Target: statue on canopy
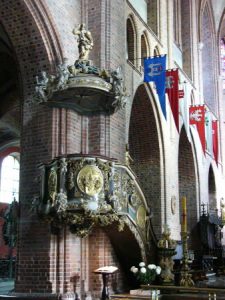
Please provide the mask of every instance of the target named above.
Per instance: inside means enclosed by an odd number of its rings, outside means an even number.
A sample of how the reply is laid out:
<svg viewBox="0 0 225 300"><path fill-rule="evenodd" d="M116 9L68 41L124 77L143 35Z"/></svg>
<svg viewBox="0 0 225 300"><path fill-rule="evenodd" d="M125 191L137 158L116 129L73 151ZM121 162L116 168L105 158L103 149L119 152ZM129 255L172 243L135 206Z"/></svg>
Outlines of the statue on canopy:
<svg viewBox="0 0 225 300"><path fill-rule="evenodd" d="M79 59L82 60L88 60L89 53L93 46L94 45L92 36L90 31L86 30L85 25L83 23L79 25L77 29L73 29L72 33L78 36L77 40L78 44L79 54Z"/></svg>

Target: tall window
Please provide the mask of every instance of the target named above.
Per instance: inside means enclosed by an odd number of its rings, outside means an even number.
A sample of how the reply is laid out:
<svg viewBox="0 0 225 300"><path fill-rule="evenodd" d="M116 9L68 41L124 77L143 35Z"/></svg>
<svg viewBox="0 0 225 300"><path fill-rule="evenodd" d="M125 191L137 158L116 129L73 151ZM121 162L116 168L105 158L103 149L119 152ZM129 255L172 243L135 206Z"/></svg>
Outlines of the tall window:
<svg viewBox="0 0 225 300"><path fill-rule="evenodd" d="M225 37L223 38L222 38L220 42L221 56L221 74L223 82L223 90L225 90Z"/></svg>
<svg viewBox="0 0 225 300"><path fill-rule="evenodd" d="M141 61L141 65L144 66L144 57L145 59L148 55L147 43L146 38L144 34L142 34L141 37L141 59L142 57Z"/></svg>
<svg viewBox="0 0 225 300"><path fill-rule="evenodd" d="M127 19L127 56L128 60L134 64L135 52L135 32L133 26L133 25L130 19Z"/></svg>
<svg viewBox="0 0 225 300"><path fill-rule="evenodd" d="M182 0L180 3L181 23L181 45L182 55L183 69L190 79L192 79L192 36L191 27L192 29L191 22L191 4L190 0Z"/></svg>
<svg viewBox="0 0 225 300"><path fill-rule="evenodd" d="M201 37L200 41L204 44L201 52L202 56L202 72L203 90L203 94L205 102L212 112L216 114L217 113L217 109L215 93L215 61L214 40L215 36L214 33L214 29L212 20L213 20L212 12L207 2L202 13L201 24Z"/></svg>
<svg viewBox="0 0 225 300"><path fill-rule="evenodd" d="M9 203L11 203L14 197L18 202L19 186L19 163L16 157L12 155L9 155L3 159L1 169L1 181L0 198L0 202Z"/></svg>
<svg viewBox="0 0 225 300"><path fill-rule="evenodd" d="M158 26L159 27L158 21L159 17L158 15L159 13L158 4L158 0L148 0L147 5L147 14L148 24L156 35L158 35L159 30Z"/></svg>
<svg viewBox="0 0 225 300"><path fill-rule="evenodd" d="M174 36L174 41L177 45L179 48L181 45L181 32L180 27L181 27L180 10L180 0L174 0L173 3L173 18Z"/></svg>

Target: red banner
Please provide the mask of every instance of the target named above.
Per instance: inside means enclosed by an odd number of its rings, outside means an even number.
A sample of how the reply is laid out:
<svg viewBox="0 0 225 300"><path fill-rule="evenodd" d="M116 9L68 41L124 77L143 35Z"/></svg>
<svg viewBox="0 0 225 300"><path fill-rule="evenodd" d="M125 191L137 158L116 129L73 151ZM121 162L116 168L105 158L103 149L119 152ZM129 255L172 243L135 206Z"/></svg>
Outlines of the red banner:
<svg viewBox="0 0 225 300"><path fill-rule="evenodd" d="M178 77L178 69L173 69L175 70L167 70L166 73L166 92L168 95L169 100L172 112L177 130L179 133L179 101L178 103L179 96Z"/></svg>
<svg viewBox="0 0 225 300"><path fill-rule="evenodd" d="M200 105L198 106L191 106L189 109L189 115L190 125L196 125L199 136L204 154L205 154L206 148L205 129L205 107L204 105Z"/></svg>
<svg viewBox="0 0 225 300"><path fill-rule="evenodd" d="M219 121L215 120L213 121L212 122L212 134L213 146L213 150L214 158L216 162L217 166L218 164L218 122Z"/></svg>

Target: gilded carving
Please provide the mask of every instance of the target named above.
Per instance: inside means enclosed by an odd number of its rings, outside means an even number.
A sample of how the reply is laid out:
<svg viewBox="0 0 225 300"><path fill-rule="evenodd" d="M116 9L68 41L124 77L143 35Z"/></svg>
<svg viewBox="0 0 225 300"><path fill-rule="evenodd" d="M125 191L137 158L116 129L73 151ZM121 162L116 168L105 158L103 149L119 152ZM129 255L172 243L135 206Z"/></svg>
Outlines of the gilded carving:
<svg viewBox="0 0 225 300"><path fill-rule="evenodd" d="M142 205L140 205L137 211L136 218L137 218L137 222L138 226L140 226L142 229L145 228L146 220L146 210L144 206Z"/></svg>
<svg viewBox="0 0 225 300"><path fill-rule="evenodd" d="M42 183L43 190L41 194L33 204L41 217L51 224L53 229L57 230L63 226L68 225L71 231L78 236L83 237L89 234L94 225L107 226L114 223L118 226L118 230L122 230L126 221L139 243L143 252L147 243L148 219L148 209L134 177L131 173L129 167L105 159L90 157L79 157L71 155L69 158L57 158L42 168ZM47 184L43 184L46 182L45 177L47 171Z"/></svg>
<svg viewBox="0 0 225 300"><path fill-rule="evenodd" d="M96 166L91 165L87 165L81 169L77 177L77 183L80 190L84 193L90 196L93 196L99 194L103 187L103 177L102 173L98 167Z"/></svg>
<svg viewBox="0 0 225 300"><path fill-rule="evenodd" d="M77 40L78 43L79 57L80 60L88 60L89 53L93 46L94 45L92 36L90 31L86 30L85 25L86 24L80 24L77 29L74 29L72 33L76 36L78 37Z"/></svg>

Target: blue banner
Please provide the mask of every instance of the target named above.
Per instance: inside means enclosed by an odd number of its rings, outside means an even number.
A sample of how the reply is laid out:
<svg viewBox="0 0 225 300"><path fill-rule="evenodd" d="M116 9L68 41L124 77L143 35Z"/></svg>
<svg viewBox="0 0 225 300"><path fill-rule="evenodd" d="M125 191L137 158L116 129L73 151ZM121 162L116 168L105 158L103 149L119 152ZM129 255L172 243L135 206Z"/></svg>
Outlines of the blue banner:
<svg viewBox="0 0 225 300"><path fill-rule="evenodd" d="M161 108L165 118L166 118L166 106L165 97L166 69L166 55L162 55L164 56L158 56L147 58L144 59L144 82L147 82L154 81L155 83L160 102Z"/></svg>

